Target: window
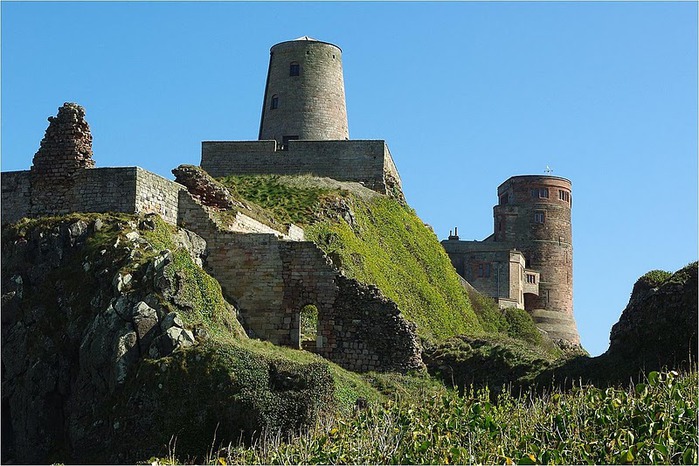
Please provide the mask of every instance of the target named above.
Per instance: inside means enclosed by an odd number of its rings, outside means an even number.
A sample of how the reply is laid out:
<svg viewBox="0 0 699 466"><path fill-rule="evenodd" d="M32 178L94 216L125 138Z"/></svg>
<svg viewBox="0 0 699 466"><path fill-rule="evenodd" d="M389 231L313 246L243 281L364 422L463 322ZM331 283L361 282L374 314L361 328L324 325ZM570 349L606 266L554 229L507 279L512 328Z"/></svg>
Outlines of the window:
<svg viewBox="0 0 699 466"><path fill-rule="evenodd" d="M528 274L527 273L526 278L527 283L534 284L536 284L536 276L533 274Z"/></svg>
<svg viewBox="0 0 699 466"><path fill-rule="evenodd" d="M489 263L479 263L477 266L477 274L476 272L477 277L482 278L486 278L490 277L491 271L491 264Z"/></svg>
<svg viewBox="0 0 699 466"><path fill-rule="evenodd" d="M545 219L545 215L543 211L536 211L534 214L534 222L539 224L543 224Z"/></svg>
<svg viewBox="0 0 699 466"><path fill-rule="evenodd" d="M500 205L504 205L508 204L508 194L503 194L502 196L501 194L499 201Z"/></svg>
<svg viewBox="0 0 699 466"><path fill-rule="evenodd" d="M271 104L270 108L273 109L277 109L279 104L279 102L278 95L273 95L271 99Z"/></svg>
<svg viewBox="0 0 699 466"><path fill-rule="evenodd" d="M566 202L569 202L570 200L570 194L568 191L564 190L559 190L559 200Z"/></svg>
<svg viewBox="0 0 699 466"><path fill-rule="evenodd" d="M291 62L290 64L290 68L289 75L292 76L299 76L300 74L300 66L298 62Z"/></svg>
<svg viewBox="0 0 699 466"><path fill-rule="evenodd" d="M534 188L532 189L531 190L531 194L532 198L549 198L549 192L548 188Z"/></svg>

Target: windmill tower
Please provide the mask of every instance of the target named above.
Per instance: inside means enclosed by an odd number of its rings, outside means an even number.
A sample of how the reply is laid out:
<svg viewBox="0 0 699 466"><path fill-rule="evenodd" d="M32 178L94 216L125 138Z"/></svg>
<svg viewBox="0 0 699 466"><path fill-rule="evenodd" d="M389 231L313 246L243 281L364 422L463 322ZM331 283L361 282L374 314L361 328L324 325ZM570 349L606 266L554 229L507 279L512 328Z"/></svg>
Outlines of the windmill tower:
<svg viewBox="0 0 699 466"><path fill-rule="evenodd" d="M284 148L290 140L344 140L349 138L342 64L342 51L338 46L304 36L297 39L276 44L270 50L270 58L259 133L259 140L275 140Z"/></svg>

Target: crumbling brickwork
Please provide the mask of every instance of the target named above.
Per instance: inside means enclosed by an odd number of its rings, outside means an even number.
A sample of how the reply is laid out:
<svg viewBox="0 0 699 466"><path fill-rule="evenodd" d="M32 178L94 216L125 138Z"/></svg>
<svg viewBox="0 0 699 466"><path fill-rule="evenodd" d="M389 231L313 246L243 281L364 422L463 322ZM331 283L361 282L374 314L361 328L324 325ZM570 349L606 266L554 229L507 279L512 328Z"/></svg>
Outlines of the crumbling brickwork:
<svg viewBox="0 0 699 466"><path fill-rule="evenodd" d="M312 304L318 308L318 334L317 345L310 349L348 369L357 371L382 370L408 370L422 367L415 326L405 320L394 302L382 296L378 290L345 277L313 242L288 240L283 233L250 233L238 231L222 231L204 206L184 191L180 194L180 225L194 231L207 241L207 269L221 285L224 295L237 305L244 324L252 336L280 344L300 348L300 312L305 305Z"/></svg>
<svg viewBox="0 0 699 466"><path fill-rule="evenodd" d="M67 207L70 203L76 176L80 174L82 170L95 167L92 157L92 137L89 126L85 119L85 110L79 105L72 103L66 103L59 108L57 116L48 117L49 125L41 142L39 150L35 154L30 172L32 187L32 207L35 214L54 213L68 213Z"/></svg>

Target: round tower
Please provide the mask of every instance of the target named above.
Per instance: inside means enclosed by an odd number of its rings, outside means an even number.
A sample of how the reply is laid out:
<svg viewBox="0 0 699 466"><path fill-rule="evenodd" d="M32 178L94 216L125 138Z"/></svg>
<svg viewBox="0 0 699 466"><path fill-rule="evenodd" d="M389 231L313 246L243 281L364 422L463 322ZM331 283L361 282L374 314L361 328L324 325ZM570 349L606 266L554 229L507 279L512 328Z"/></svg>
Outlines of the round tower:
<svg viewBox="0 0 699 466"><path fill-rule="evenodd" d="M349 138L342 66L342 50L335 45L304 36L297 39L276 44L270 50L270 59L259 134L259 140L275 140L284 147L289 140L344 140Z"/></svg>
<svg viewBox="0 0 699 466"><path fill-rule="evenodd" d="M498 187L498 205L494 207L494 240L500 242L507 242L524 253L527 269L540 272L539 283L539 295L524 293L525 310L529 311L538 327L547 332L554 340L561 340L579 346L580 340L573 314L573 277L571 212L572 202L571 182L564 178L546 175L513 176ZM533 274L524 278L529 281L535 278Z"/></svg>

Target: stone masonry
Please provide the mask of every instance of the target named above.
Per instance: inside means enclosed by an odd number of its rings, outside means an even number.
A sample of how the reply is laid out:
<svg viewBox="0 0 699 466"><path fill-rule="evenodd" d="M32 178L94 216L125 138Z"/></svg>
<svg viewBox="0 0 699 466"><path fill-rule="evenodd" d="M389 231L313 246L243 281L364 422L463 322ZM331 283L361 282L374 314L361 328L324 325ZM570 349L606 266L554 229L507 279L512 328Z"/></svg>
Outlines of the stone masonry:
<svg viewBox="0 0 699 466"><path fill-rule="evenodd" d="M572 234L571 217L572 199L571 182L564 178L547 175L512 176L498 187L498 204L493 208L494 233L482 241L459 241L458 235L451 236L442 243L459 273L480 291L498 300L503 307L513 304L528 311L539 329L545 331L553 339L565 345L579 346L580 341L573 315L572 254ZM506 255L523 257L519 267L513 267L515 261L510 260L509 271L502 270Z"/></svg>
<svg viewBox="0 0 699 466"><path fill-rule="evenodd" d="M215 180L196 166L175 171L186 187L137 167L95 168L89 148L91 140L83 109L76 104L65 104L59 111L59 117L48 119L51 123L30 171L2 173L2 224L23 218L77 212L157 213L170 224L177 224L198 234L207 241L208 270L220 283L226 297L237 305L247 329L255 336L279 344L300 348L300 311L307 304L315 304L319 310L318 340L314 351L351 370L411 370L422 366L414 325L404 319L395 303L382 296L379 291L344 276L314 243L303 240L303 230L293 225L285 232L278 231L238 212L233 221L221 225L214 212L235 203ZM380 152L387 150L381 141Z"/></svg>
<svg viewBox="0 0 699 466"><path fill-rule="evenodd" d="M40 147L34 157L30 173L32 186L37 187L32 192L32 205L35 214L52 213L67 213L68 198L72 193L75 182L75 177L85 169L94 168L94 162L92 156L92 138L89 126L85 120L85 111L81 106L71 103L65 103L58 111L57 116L48 118L49 125L41 142Z"/></svg>
<svg viewBox="0 0 699 466"><path fill-rule="evenodd" d="M262 175L266 174L289 175L302 175L309 174L320 177L327 177L340 181L352 181L361 183L368 188L383 194L400 193L402 187L400 178L385 140L289 141L283 151L275 140L271 141L202 141L202 154L200 166L214 178L218 178L233 175Z"/></svg>
<svg viewBox="0 0 699 466"><path fill-rule="evenodd" d="M207 270L220 282L225 297L236 304L244 325L251 335L281 345L300 348L300 312L305 305L312 304L318 308L318 335L315 348L308 348L350 370L359 371L411 370L422 367L415 325L405 320L394 302L382 296L378 290L343 276L328 257L313 242L292 240L282 233L247 233L239 231L223 231L207 210L211 209L185 193L181 193L179 224L193 230L207 241Z"/></svg>

